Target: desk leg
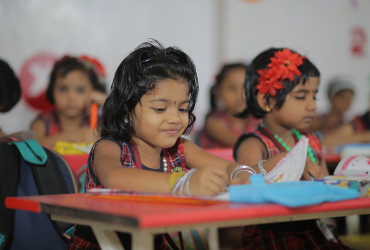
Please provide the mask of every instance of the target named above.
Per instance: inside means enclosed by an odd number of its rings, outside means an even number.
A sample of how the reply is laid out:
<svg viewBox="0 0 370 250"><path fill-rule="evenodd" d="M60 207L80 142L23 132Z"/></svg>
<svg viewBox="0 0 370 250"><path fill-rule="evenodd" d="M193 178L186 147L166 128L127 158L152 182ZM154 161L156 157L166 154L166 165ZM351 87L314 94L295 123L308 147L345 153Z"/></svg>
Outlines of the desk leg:
<svg viewBox="0 0 370 250"><path fill-rule="evenodd" d="M118 237L116 232L111 230L106 230L102 229L99 225L94 225L96 226L91 226L92 229L101 249L104 250L124 250L124 248L121 243Z"/></svg>
<svg viewBox="0 0 370 250"><path fill-rule="evenodd" d="M145 250L154 249L154 235L146 232L135 231L137 232L132 232L132 250Z"/></svg>
<svg viewBox="0 0 370 250"><path fill-rule="evenodd" d="M208 245L210 250L219 250L219 246L218 233L218 228L210 228L207 230L208 236Z"/></svg>

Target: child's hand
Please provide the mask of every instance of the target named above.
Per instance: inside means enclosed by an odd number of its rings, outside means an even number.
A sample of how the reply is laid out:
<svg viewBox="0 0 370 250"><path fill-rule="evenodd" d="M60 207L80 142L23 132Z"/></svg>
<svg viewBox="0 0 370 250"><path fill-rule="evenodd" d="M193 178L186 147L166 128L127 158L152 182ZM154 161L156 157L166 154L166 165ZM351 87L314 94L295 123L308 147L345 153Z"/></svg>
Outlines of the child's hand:
<svg viewBox="0 0 370 250"><path fill-rule="evenodd" d="M319 165L314 162L308 157L307 156L305 168L302 177L302 179L307 180L311 180L311 175L314 179L323 178L324 178L324 174L323 169Z"/></svg>
<svg viewBox="0 0 370 250"><path fill-rule="evenodd" d="M190 191L192 195L203 196L214 196L225 190L226 186L227 178L227 174L225 170L220 168L214 168L211 167L207 168L202 168L197 170L191 177L189 185Z"/></svg>
<svg viewBox="0 0 370 250"><path fill-rule="evenodd" d="M95 90L93 90L88 101L87 106L89 109L91 105L91 103L95 102L98 103L99 106L102 106L104 103L107 97L107 95L103 92Z"/></svg>
<svg viewBox="0 0 370 250"><path fill-rule="evenodd" d="M249 184L251 183L249 178L251 174L246 172L239 172L235 178L230 181L229 185L236 185Z"/></svg>

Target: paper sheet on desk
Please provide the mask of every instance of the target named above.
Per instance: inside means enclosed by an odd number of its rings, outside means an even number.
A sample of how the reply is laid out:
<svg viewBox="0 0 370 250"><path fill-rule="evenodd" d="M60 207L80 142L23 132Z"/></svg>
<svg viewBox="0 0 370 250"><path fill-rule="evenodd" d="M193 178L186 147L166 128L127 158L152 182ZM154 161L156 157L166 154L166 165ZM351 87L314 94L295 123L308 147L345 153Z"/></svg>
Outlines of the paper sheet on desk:
<svg viewBox="0 0 370 250"><path fill-rule="evenodd" d="M308 144L309 139L303 135L302 137L291 150L287 153L285 157L281 159L277 165L268 173L264 177L269 183L292 181L296 181L300 180L304 170L307 156L307 152Z"/></svg>

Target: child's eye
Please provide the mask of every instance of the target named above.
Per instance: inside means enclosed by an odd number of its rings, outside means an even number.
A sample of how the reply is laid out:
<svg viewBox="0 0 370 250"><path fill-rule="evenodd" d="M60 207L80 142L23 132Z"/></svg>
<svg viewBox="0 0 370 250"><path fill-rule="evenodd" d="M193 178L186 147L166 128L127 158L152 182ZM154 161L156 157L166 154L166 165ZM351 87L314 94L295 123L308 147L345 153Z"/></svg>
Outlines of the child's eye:
<svg viewBox="0 0 370 250"><path fill-rule="evenodd" d="M162 113L167 109L164 108L152 108L158 113Z"/></svg>
<svg viewBox="0 0 370 250"><path fill-rule="evenodd" d="M301 97L299 96L294 97L298 100L305 100L305 96Z"/></svg>
<svg viewBox="0 0 370 250"><path fill-rule="evenodd" d="M69 88L65 86L61 86L60 88L59 86L59 92L66 92L68 89Z"/></svg>
<svg viewBox="0 0 370 250"><path fill-rule="evenodd" d="M182 113L188 113L188 108L181 108L178 110Z"/></svg>
<svg viewBox="0 0 370 250"><path fill-rule="evenodd" d="M85 92L85 88L83 87L77 87L77 92L80 93L84 93Z"/></svg>

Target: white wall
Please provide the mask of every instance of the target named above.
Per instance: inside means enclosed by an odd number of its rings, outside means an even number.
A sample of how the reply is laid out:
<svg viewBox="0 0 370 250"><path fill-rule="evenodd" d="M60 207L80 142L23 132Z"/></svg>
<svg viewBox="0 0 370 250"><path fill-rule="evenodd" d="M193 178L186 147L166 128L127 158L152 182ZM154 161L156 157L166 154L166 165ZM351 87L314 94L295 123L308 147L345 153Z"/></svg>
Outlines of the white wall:
<svg viewBox="0 0 370 250"><path fill-rule="evenodd" d="M368 108L368 81L370 70L369 46L370 34L370 1L362 0L300 0L263 0L251 2L244 0L176 0L105 0L62 0L1 0L0 5L0 57L5 59L18 74L24 62L39 53L46 53L59 57L65 54L77 55L86 54L96 57L105 65L108 75L108 82L111 82L115 69L123 58L139 44L149 38L155 38L167 46L178 46L191 56L197 67L201 88L196 113L198 120L195 128L200 128L203 123L203 118L208 109L208 89L213 80L219 66L227 61L244 60L249 61L261 51L272 46L284 46L292 48L308 56L318 67L322 74L322 82L318 102L319 112L327 109L324 92L324 85L328 78L337 74L349 74L356 77L359 91L351 111L362 112ZM27 129L36 112L22 101L10 112L0 115L0 127L7 133ZM366 56L362 58L353 57L350 51L351 40L350 29L356 25L361 25L367 32ZM50 68L44 68L38 74L38 82L45 86Z"/></svg>

